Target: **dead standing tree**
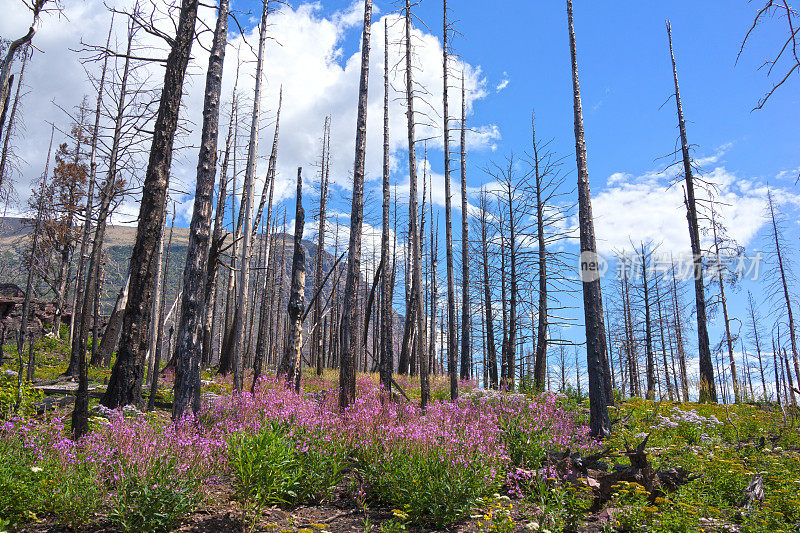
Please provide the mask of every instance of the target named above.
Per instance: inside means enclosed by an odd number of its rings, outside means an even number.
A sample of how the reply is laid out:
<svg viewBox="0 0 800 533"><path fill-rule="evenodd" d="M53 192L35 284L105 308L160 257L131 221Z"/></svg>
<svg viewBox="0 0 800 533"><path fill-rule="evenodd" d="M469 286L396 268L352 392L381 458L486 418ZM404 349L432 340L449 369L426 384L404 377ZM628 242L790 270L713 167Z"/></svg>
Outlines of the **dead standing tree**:
<svg viewBox="0 0 800 533"><path fill-rule="evenodd" d="M462 233L462 284L461 361L461 371L460 376L462 380L472 378L471 365L470 311L469 280L470 276L469 263L469 239L468 208L466 174L466 100L464 79L465 75L462 70L461 83L460 159L461 199Z"/></svg>
<svg viewBox="0 0 800 533"><path fill-rule="evenodd" d="M21 313L21 323L17 338L17 350L19 361L17 395L15 406L15 412L19 408L21 399L20 395L23 372L23 357L28 325L33 288L33 277L36 270L35 260L40 233L43 213L45 205L44 196L48 177L53 138L55 127L52 125L50 140L44 172L41 178L41 191L31 244L31 250L27 267L27 281ZM33 339L28 341L30 345L30 354L27 369L26 379L32 382L34 377L33 352Z"/></svg>
<svg viewBox="0 0 800 533"><path fill-rule="evenodd" d="M106 406L111 408L140 402L143 373L143 355L147 345L151 303L155 282L153 261L161 234L166 200L168 177L171 164L173 143L178 122L184 79L190 55L199 0L182 0L175 37L169 39L170 51L165 64L165 75L143 190L136 238L131 259L130 295L123 317L122 335L117 357L107 389L101 401Z"/></svg>
<svg viewBox="0 0 800 533"><path fill-rule="evenodd" d="M2 134L11 88L11 67L18 52L22 49L23 53L27 53L27 46L31 41L38 27L41 14L48 0L32 0L30 4L24 3L32 12L33 18L31 25L25 35L10 42L5 57L0 65L0 137ZM2 176L0 176L0 185L2 185Z"/></svg>
<svg viewBox="0 0 800 533"><path fill-rule="evenodd" d="M789 260L785 255L787 247L784 237L784 232L780 213L776 213L775 204L771 191L768 191L767 215L769 219L768 234L768 246L767 250L769 261L774 267L767 271L769 278L769 293L774 307L781 315L785 316L787 326L789 330L789 337L795 374L800 382L800 365L798 361L798 350L791 296L789 287L795 285L795 276Z"/></svg>
<svg viewBox="0 0 800 533"><path fill-rule="evenodd" d="M356 375L355 355L358 351L359 333L357 314L357 305L361 255L361 235L363 219L364 170L366 147L367 107L372 0L365 0L361 52L361 64L356 131L350 234L349 238L347 270L342 308L342 318L340 336L339 409L344 410L355 401Z"/></svg>
<svg viewBox="0 0 800 533"><path fill-rule="evenodd" d="M685 199L693 259L697 323L698 327L698 341L700 380L700 401L716 403L717 398L707 325L706 306L702 266L702 255L698 224L697 203L695 196L695 190L692 165L678 81L677 70L672 43L671 24L666 22L674 82L674 94L676 101L686 195Z"/></svg>
<svg viewBox="0 0 800 533"><path fill-rule="evenodd" d="M298 168L297 175L296 210L291 281L291 290L288 305L288 338L283 356L277 371L277 377L286 381L288 386L294 386L295 390L299 391L302 350L303 342L302 338L303 328L304 293L306 272L305 263L305 251L302 242L305 219L305 214L302 204L302 179L301 168Z"/></svg>
<svg viewBox="0 0 800 533"><path fill-rule="evenodd" d="M381 262L384 266L381 273L381 313L380 334L382 339L379 363L380 382L383 388L383 393L389 395L391 391L392 374L394 365L393 348L392 317L392 273L388 267L390 250L389 251L390 197L390 161L389 128L389 58L388 19L384 18L384 101L383 128L382 217L381 254Z"/></svg>
<svg viewBox="0 0 800 533"><path fill-rule="evenodd" d="M483 308L485 314L484 321L484 329L486 333L486 352L488 360L484 362L488 367L489 386L493 389L498 389L498 374L496 350L494 332L493 306L491 296L491 290L489 274L489 256L488 252L489 232L489 198L486 189L482 188L478 201L481 247L482 269L483 273L482 284L484 301Z"/></svg>
<svg viewBox="0 0 800 533"><path fill-rule="evenodd" d="M607 409L608 399L612 392L607 389L605 375L607 371L606 344L601 288L595 240L583 122L581 98L578 75L576 47L573 20L572 0L567 0L568 23L572 69L574 122L578 176L578 197L581 263L590 265L589 270L582 272L587 356L587 368L589 380L590 415L590 434L598 439L610 434L610 423Z"/></svg>
<svg viewBox="0 0 800 533"><path fill-rule="evenodd" d="M244 221L241 235L240 270L237 282L237 305L234 319L232 347L233 351L233 386L235 390L243 390L243 362L245 354L246 319L248 315L249 301L248 293L250 281L250 261L253 221L253 199L258 148L258 139L264 53L266 39L267 17L269 12L270 0L263 0L263 7L259 32L259 41L256 68L256 76L248 153L242 195L242 204L240 208L240 216Z"/></svg>
<svg viewBox="0 0 800 533"><path fill-rule="evenodd" d="M454 277L454 262L452 244L452 225L451 202L450 167L449 126L448 99L448 50L447 39L448 33L446 0L444 0L443 33L443 139L444 163L445 203L446 262L447 282L447 314L448 318L447 329L448 370L450 374L451 400L456 400L457 394L456 359L457 352L455 298Z"/></svg>
<svg viewBox="0 0 800 533"><path fill-rule="evenodd" d="M194 204L184 273L180 320L176 344L174 397L172 413L173 419L179 419L191 403L192 412L197 413L200 408L200 370L203 342L203 320L205 316L206 297L207 267L209 253L212 203L217 163L217 142L219 126L220 99L226 44L229 0L220 0L217 21L210 53L206 80L200 150L198 161ZM155 374L152 382L158 381Z"/></svg>
<svg viewBox="0 0 800 533"><path fill-rule="evenodd" d="M331 116L326 116L323 132L320 178L320 194L318 220L317 249L315 255L314 294L321 290L321 284L324 258L326 223L326 206L328 195L330 151L330 138ZM312 333L312 344L311 348L312 354L311 361L316 367L317 374L322 376L323 368L323 358L324 330L321 323L322 319L322 305L321 298L316 298L314 304L312 323L315 326Z"/></svg>

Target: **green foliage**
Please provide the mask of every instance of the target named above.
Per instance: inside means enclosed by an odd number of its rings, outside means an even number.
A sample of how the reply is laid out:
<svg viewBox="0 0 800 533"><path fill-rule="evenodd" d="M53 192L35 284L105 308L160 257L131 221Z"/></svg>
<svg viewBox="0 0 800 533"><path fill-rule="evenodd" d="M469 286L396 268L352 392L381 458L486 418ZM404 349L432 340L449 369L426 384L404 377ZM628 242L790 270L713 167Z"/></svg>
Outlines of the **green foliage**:
<svg viewBox="0 0 800 533"><path fill-rule="evenodd" d="M35 466L35 456L20 443L13 443L0 440L0 517L11 529L15 529L27 523L36 519L38 514L44 511L45 498L44 471L41 467Z"/></svg>
<svg viewBox="0 0 800 533"><path fill-rule="evenodd" d="M16 376L0 375L0 419L4 419L14 414L14 409L16 405L18 380ZM36 410L35 403L42 399L42 393L38 390L34 389L28 381L23 378L20 391L20 405L18 414L24 416L32 416L36 414Z"/></svg>
<svg viewBox="0 0 800 533"><path fill-rule="evenodd" d="M181 475L176 471L174 458L164 457L156 460L151 467L142 472L133 468L125 468L117 481L116 491L111 494L109 518L116 527L126 532L143 532L152 533L170 531L187 515L201 503L198 483L190 477Z"/></svg>
<svg viewBox="0 0 800 533"><path fill-rule="evenodd" d="M276 504L284 506L320 501L326 498L341 479L344 453L332 445L328 447L312 447L294 442L288 435L288 427L273 422L256 434L242 433L234 435L229 441L229 457L230 465L237 478L237 493L243 501L259 506ZM307 439L315 436L303 435Z"/></svg>
<svg viewBox="0 0 800 533"><path fill-rule="evenodd" d="M418 449L410 446L393 450L389 453L375 455L367 454L359 459L356 468L363 478L372 495L383 505L401 507L407 512L411 522L441 528L464 518L487 492L486 480L495 478L490 466L478 461L471 464L453 464L444 449Z"/></svg>
<svg viewBox="0 0 800 533"><path fill-rule="evenodd" d="M54 462L45 465L48 505L49 511L58 516L61 521L73 530L79 530L90 522L99 510L105 498L105 493L93 463L87 461L73 464L68 469Z"/></svg>

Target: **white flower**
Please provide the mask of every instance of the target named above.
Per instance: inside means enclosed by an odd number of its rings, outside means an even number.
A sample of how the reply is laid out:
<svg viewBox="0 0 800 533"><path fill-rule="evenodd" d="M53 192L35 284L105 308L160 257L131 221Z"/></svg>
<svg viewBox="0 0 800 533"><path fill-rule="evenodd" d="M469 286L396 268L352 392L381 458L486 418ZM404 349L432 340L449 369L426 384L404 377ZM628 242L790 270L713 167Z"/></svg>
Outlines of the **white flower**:
<svg viewBox="0 0 800 533"><path fill-rule="evenodd" d="M30 468L31 472L36 473L42 472L43 470L42 468L37 466L34 466Z"/></svg>

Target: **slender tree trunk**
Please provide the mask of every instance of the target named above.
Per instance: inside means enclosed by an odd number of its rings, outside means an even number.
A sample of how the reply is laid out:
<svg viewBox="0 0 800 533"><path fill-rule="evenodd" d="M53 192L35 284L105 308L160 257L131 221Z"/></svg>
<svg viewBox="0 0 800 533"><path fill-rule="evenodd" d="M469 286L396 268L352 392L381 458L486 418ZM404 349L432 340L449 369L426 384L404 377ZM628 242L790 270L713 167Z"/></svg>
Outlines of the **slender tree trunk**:
<svg viewBox="0 0 800 533"><path fill-rule="evenodd" d="M698 339L700 382L700 402L717 403L717 398L707 325L706 309L699 230L691 162L678 81L676 64L672 45L671 26L667 20L667 30L672 64L677 112L679 125L686 191L685 199L694 267L696 305L697 309Z"/></svg>
<svg viewBox="0 0 800 533"><path fill-rule="evenodd" d="M470 357L471 353L470 334L469 263L468 207L467 198L466 171L466 118L464 75L462 71L461 90L461 130L460 147L461 194L462 228L462 315L461 348L461 379L467 379L471 377Z"/></svg>
<svg viewBox="0 0 800 533"><path fill-rule="evenodd" d="M493 317L490 284L489 279L489 272L487 243L489 238L488 233L488 205L484 191L482 195L480 210L481 249L482 255L484 303L486 337L486 348L488 356L488 372L491 389L497 389L498 385L498 375L496 351L494 333Z"/></svg>
<svg viewBox="0 0 800 533"><path fill-rule="evenodd" d="M178 121L184 78L190 54L199 0L182 0L175 38L165 65L165 80L154 128L154 136L144 183L136 238L131 259L131 285L130 296L123 318L122 336L116 362L112 371L110 382L102 399L104 405L111 408L140 402L143 371L142 354L146 348L149 318L154 282L152 264L162 229L173 143Z"/></svg>
<svg viewBox="0 0 800 533"><path fill-rule="evenodd" d="M445 205L446 255L447 285L448 337L447 347L448 351L448 369L450 376L451 400L455 400L457 396L457 367L456 351L457 337L455 322L456 318L455 303L454 272L454 264L452 238L452 220L450 170L448 93L448 33L446 0L443 0L443 132L444 154Z"/></svg>
<svg viewBox="0 0 800 533"><path fill-rule="evenodd" d="M643 243L641 243L642 275L644 297L645 319L646 364L646 377L647 383L646 398L649 400L655 400L655 365L653 349L652 330L649 291L649 286L647 277L648 263L648 257Z"/></svg>
<svg viewBox="0 0 800 533"><path fill-rule="evenodd" d="M537 252L538 258L539 297L538 306L538 316L535 360L534 365L534 385L537 391L544 391L547 365L547 357L548 299L547 272L547 251L544 224L544 214L545 204L543 196L542 178L539 163L538 143L536 139L533 117L531 122L533 143L536 213L537 235L538 248Z"/></svg>
<svg viewBox="0 0 800 533"><path fill-rule="evenodd" d="M359 90L353 180L353 193L351 213L351 222L348 251L347 274L345 284L340 337L341 341L339 387L339 409L344 410L355 401L356 369L355 357L358 352L359 332L357 314L357 306L360 271L363 210L364 169L366 150L367 103L368 89L369 63L372 0L365 0L362 36L360 81Z"/></svg>
<svg viewBox="0 0 800 533"><path fill-rule="evenodd" d="M14 97L10 113L8 116L8 126L6 129L6 133L3 139L3 147L0 156L0 190L2 190L2 185L5 178L9 151L10 139L13 133L13 128L15 124L16 113L22 95L21 90L24 75L28 60L28 49L27 45L23 52L23 61L20 70ZM2 129L2 120L0 120L0 132ZM101 87L103 80L101 76Z"/></svg>
<svg viewBox="0 0 800 533"><path fill-rule="evenodd" d="M391 273L388 267L389 255L389 238L390 168L389 121L389 58L388 19L384 19L384 103L383 126L383 164L382 187L382 225L381 248L381 260L384 265L381 281L381 349L379 369L380 379L384 394L391 396L391 384L394 361L392 339L393 341L391 287Z"/></svg>
<svg viewBox="0 0 800 533"><path fill-rule="evenodd" d="M305 266L305 252L301 242L303 236L305 217L302 201L302 181L301 168L298 168L297 177L296 210L292 267L291 291L288 304L289 336L285 351L277 372L278 378L286 381L288 385L293 386L299 391L299 385L303 342L302 337L303 332L302 317L305 305L304 296L306 267Z"/></svg>
<svg viewBox="0 0 800 533"><path fill-rule="evenodd" d="M22 364L22 357L27 333L33 288L33 278L36 267L35 263L45 202L44 196L49 172L49 168L54 132L54 126L52 126L50 139L45 168L42 178L41 187L38 202L37 215L31 245L29 262L27 266L27 278L25 294L21 314L21 324L17 339L17 349L20 359L20 366L18 374L18 384L15 411L19 408L21 397L20 398L23 369ZM33 347L34 341L32 337L29 341L30 346L26 377L27 381L32 382L34 378L35 364Z"/></svg>
<svg viewBox="0 0 800 533"><path fill-rule="evenodd" d="M778 264L780 272L782 289L788 318L788 325L795 373L800 381L800 365L798 361L798 352L796 335L790 296L788 289L787 279L776 221L773 202L771 192L768 190L768 200L773 236ZM792 394L794 399L794 390Z"/></svg>
<svg viewBox="0 0 800 533"><path fill-rule="evenodd" d="M234 316L233 361L233 386L235 390L243 390L243 365L245 345L246 321L249 305L248 292L250 280L250 250L252 238L253 218L253 197L258 147L258 137L264 51L266 39L266 24L270 1L264 0L259 33L259 42L256 69L256 78L248 153L247 164L243 186L243 204L240 208L240 214L243 218L239 281L237 287L237 308Z"/></svg>
<svg viewBox="0 0 800 533"><path fill-rule="evenodd" d="M226 44L229 0L220 0L218 15L209 61L206 79L200 151L198 161L194 204L184 273L180 323L176 342L174 398L172 412L173 419L179 419L190 404L194 413L200 410L200 371L203 343L203 323L210 292L206 290L207 285L212 203L217 161L217 142L219 126L220 99ZM157 375L153 374L153 383L157 384Z"/></svg>
<svg viewBox="0 0 800 533"><path fill-rule="evenodd" d="M330 117L326 117L323 138L323 148L321 166L320 201L318 223L318 236L317 251L315 255L315 263L314 286L315 293L320 290L324 256L326 223L326 204L328 193L328 184L330 151ZM321 298L317 297L314 303L314 311L312 323L316 326L313 331L312 346L313 354L312 363L316 365L317 375L322 375L323 365L319 363L323 347L324 332L320 329L322 317Z"/></svg>
<svg viewBox="0 0 800 533"><path fill-rule="evenodd" d="M153 363L155 355L158 336L159 320L161 310L165 304L162 297L162 286L164 266L163 259L166 236L163 231L163 228L155 261L155 285L153 297L151 324L148 343L148 347L145 358L147 375L145 381L145 386L148 386L153 376ZM166 219L164 219L163 225L166 226Z"/></svg>
<svg viewBox="0 0 800 533"><path fill-rule="evenodd" d="M606 348L605 328L603 322L601 287L598 272L594 271L590 277L582 281L583 290L587 347L587 367L589 382L590 414L590 434L597 438L602 438L610 434L610 424L607 409L608 398L612 391L606 391L606 384L603 360ZM572 0L567 0L570 45L572 68L576 154L578 173L579 216L580 244L582 261L597 261L596 249L584 133L581 101L577 65L577 59L573 21Z"/></svg>
<svg viewBox="0 0 800 533"><path fill-rule="evenodd" d="M730 329L730 322L725 292L721 261L719 249L719 241L717 233L717 227L715 219L715 211L712 203L711 210L712 233L714 241L714 249L716 261L717 279L720 289L720 296L723 312L724 325L726 342L729 357L734 396L734 402L738 404L741 400L739 387L738 376L733 351L733 341Z"/></svg>
<svg viewBox="0 0 800 533"><path fill-rule="evenodd" d="M169 270L168 267L174 226L175 214L173 205L172 220L165 254L164 255L164 264L162 273L159 315L156 325L156 338L153 356L153 363L150 378L150 387L148 400L146 408L147 411L152 411L154 407L155 397L158 387L158 381L160 366L162 358L164 336L166 301L166 293Z"/></svg>

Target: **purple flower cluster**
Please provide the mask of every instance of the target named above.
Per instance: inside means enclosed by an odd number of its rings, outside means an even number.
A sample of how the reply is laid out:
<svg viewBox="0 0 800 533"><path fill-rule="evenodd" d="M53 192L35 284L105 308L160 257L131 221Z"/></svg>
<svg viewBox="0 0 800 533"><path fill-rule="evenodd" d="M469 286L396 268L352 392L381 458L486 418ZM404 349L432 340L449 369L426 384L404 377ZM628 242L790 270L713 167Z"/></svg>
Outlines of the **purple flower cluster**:
<svg viewBox="0 0 800 533"><path fill-rule="evenodd" d="M588 428L578 423L574 414L559 407L555 396L547 394L532 398L521 395L484 391L469 383L462 384L462 396L455 402L434 401L424 411L415 403L386 401L379 386L367 375L357 380L357 401L343 413L335 407L338 394L333 381L313 382L315 393L295 393L276 379L261 379L254 392L228 393L211 398L196 417L188 416L175 425L144 414L125 415L117 411L99 420L97 429L76 443L69 439L63 420L35 421L20 418L10 419L0 426L0 440L13 439L34 451L41 461L56 461L66 469L78 462L90 462L96 466L101 478L113 487L126 472L145 473L165 457L172 458L175 475L214 481L228 474L228 441L233 434L256 432L269 425L283 425L300 452L339 453L345 450L358 456L389 459L395 454L411 453L437 457L453 468L469 468L477 466L502 480L513 467L509 449L509 438L525 440L514 444L551 449L591 450L598 446L588 435Z"/></svg>

